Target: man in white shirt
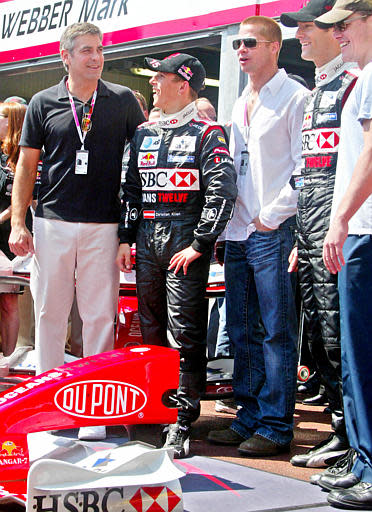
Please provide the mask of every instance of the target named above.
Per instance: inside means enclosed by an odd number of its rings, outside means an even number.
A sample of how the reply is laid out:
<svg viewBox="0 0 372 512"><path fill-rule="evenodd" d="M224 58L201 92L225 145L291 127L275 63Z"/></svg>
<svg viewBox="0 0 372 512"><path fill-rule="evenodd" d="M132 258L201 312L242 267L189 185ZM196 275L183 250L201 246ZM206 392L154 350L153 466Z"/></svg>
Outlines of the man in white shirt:
<svg viewBox="0 0 372 512"><path fill-rule="evenodd" d="M234 397L241 407L229 429L210 432L208 438L211 442L239 446L239 453L250 456L270 456L288 451L293 434L293 421L296 387L297 349L297 330L293 281L287 271L287 260L293 245L292 230L294 226L298 194L292 186L292 175L299 172L301 160L301 130L304 100L308 92L304 87L288 77L284 69L278 70L277 58L282 44L280 26L270 18L256 16L245 19L241 24L238 39L233 41L242 71L249 75L249 83L233 108L230 150L238 175L238 196L233 217L226 230L225 273L226 285L227 321L228 332L235 349L234 382Z"/></svg>
<svg viewBox="0 0 372 512"><path fill-rule="evenodd" d="M350 445L356 452L356 459L349 474L344 476L344 480L353 481L354 485L343 488L335 486L328 496L328 501L334 506L353 509L372 509L372 353L372 304L371 300L372 280L371 264L372 254L372 0L338 0L331 11L314 20L321 28L333 26L335 39L339 42L344 61L356 61L362 71L342 113L340 142L330 228L324 242L323 253L324 262L329 271L335 275L338 271L340 305L343 393L346 428Z"/></svg>

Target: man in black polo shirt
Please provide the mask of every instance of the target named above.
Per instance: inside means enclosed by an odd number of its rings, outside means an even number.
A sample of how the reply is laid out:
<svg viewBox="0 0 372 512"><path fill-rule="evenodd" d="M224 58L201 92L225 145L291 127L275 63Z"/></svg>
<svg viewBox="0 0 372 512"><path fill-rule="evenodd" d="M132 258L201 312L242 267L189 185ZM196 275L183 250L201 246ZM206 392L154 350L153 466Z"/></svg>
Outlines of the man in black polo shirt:
<svg viewBox="0 0 372 512"><path fill-rule="evenodd" d="M17 256L35 252L31 276L31 289L35 304L35 340L38 374L63 364L68 317L74 296L75 278L78 307L83 323L83 354L87 356L113 349L113 326L117 305L119 277L115 262L118 245L119 193L122 155L125 141L133 136L136 127L145 120L136 99L128 88L100 80L104 62L101 31L90 23L76 23L66 28L60 42L61 57L68 74L59 84L35 95L30 102L20 143L21 149L13 191L12 206L12 232L10 238L10 247ZM25 213L31 199L41 148L44 149L40 188L34 226L34 242L24 223ZM102 438L105 434L103 426L88 432L81 432L81 437Z"/></svg>

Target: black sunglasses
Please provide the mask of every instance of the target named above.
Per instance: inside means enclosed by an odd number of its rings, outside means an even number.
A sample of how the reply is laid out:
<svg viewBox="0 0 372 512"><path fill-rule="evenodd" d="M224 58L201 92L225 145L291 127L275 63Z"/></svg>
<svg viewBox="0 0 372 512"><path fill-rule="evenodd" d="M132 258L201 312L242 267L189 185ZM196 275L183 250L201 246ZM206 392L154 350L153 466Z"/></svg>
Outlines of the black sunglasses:
<svg viewBox="0 0 372 512"><path fill-rule="evenodd" d="M239 38L232 41L232 45L234 50L238 50L240 47L242 43L247 48L254 48L256 47L258 43L271 43L272 41L263 40L259 41L255 38L253 37L250 37L246 38L239 39L241 38Z"/></svg>

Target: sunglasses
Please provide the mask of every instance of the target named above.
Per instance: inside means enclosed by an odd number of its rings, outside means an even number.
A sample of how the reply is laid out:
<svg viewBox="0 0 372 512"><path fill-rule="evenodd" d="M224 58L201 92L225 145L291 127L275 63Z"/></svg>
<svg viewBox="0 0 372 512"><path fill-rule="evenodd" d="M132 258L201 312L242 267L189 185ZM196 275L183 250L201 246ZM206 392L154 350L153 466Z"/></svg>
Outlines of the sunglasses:
<svg viewBox="0 0 372 512"><path fill-rule="evenodd" d="M241 39L239 38L232 41L232 45L234 50L238 50L240 47L243 42L244 47L249 48L254 48L260 43L271 43L272 41L263 40L259 41L255 38L253 37L249 37L247 38L243 38Z"/></svg>
<svg viewBox="0 0 372 512"><path fill-rule="evenodd" d="M361 19L369 16L365 14L351 19L347 19L343 21L337 22L334 24L334 28L341 32L345 31L346 30L348 25L353 22L359 19Z"/></svg>

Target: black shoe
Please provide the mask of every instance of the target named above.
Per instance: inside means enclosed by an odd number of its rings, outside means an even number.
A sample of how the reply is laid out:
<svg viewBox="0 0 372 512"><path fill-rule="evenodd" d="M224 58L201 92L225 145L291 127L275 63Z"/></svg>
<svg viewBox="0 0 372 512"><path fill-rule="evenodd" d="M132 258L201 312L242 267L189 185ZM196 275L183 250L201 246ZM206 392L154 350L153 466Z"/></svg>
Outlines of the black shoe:
<svg viewBox="0 0 372 512"><path fill-rule="evenodd" d="M328 438L303 454L296 455L290 459L291 465L303 467L322 467L334 464L349 448L347 441L344 439L339 437L335 434L331 434Z"/></svg>
<svg viewBox="0 0 372 512"><path fill-rule="evenodd" d="M317 482L320 487L329 491L341 488L346 489L351 487L358 483L359 479L351 471L356 459L356 450L350 449L335 465L329 468L322 474Z"/></svg>
<svg viewBox="0 0 372 512"><path fill-rule="evenodd" d="M162 446L165 448L172 448L174 451L174 458L178 459L186 457L189 455L190 447L190 440L191 426L177 423L169 425L165 444Z"/></svg>
<svg viewBox="0 0 372 512"><path fill-rule="evenodd" d="M360 482L348 489L334 490L329 493L327 498L329 503L335 507L349 509L372 510L372 483Z"/></svg>
<svg viewBox="0 0 372 512"><path fill-rule="evenodd" d="M239 445L245 440L245 438L230 428L220 430L214 430L209 432L207 439L211 442L215 444L234 446Z"/></svg>
<svg viewBox="0 0 372 512"><path fill-rule="evenodd" d="M277 455L289 452L290 444L280 445L258 434L254 434L252 437L242 442L239 446L238 451L244 455L252 457L261 457Z"/></svg>
<svg viewBox="0 0 372 512"><path fill-rule="evenodd" d="M308 379L307 381L303 382L299 382L297 388L298 393L312 395L319 393L320 382L318 376L316 372L314 372Z"/></svg>
<svg viewBox="0 0 372 512"><path fill-rule="evenodd" d="M318 473L311 475L309 478L309 482L314 485L317 485L320 478L323 473Z"/></svg>
<svg viewBox="0 0 372 512"><path fill-rule="evenodd" d="M321 393L321 392L316 395L302 400L303 405L323 405L328 404L328 398L326 393Z"/></svg>
<svg viewBox="0 0 372 512"><path fill-rule="evenodd" d="M335 464L329 467L321 473L317 473L310 476L310 483L314 484L318 484L321 477L330 475L334 477L344 475L350 471L355 461L356 455L355 450L350 448L346 453L337 460Z"/></svg>

